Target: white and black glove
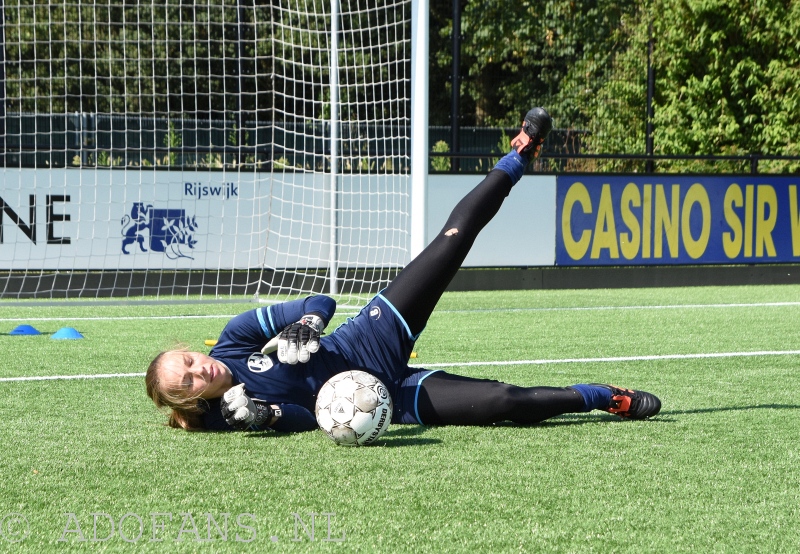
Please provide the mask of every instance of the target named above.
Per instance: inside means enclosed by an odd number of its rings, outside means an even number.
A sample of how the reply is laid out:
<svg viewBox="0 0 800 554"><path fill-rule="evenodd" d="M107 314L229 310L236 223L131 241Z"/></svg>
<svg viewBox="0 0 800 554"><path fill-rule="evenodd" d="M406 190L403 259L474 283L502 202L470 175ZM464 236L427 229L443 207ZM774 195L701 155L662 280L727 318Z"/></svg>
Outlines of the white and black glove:
<svg viewBox="0 0 800 554"><path fill-rule="evenodd" d="M304 363L309 361L311 354L319 351L320 341L320 336L325 327L325 323L321 317L311 314L303 315L301 320L286 327L278 336L277 355L280 362L291 364Z"/></svg>
<svg viewBox="0 0 800 554"><path fill-rule="evenodd" d="M238 430L245 430L253 426L259 427L272 422L273 418L280 417L280 413L275 411L267 402L257 399L252 399L245 394L243 383L229 389L222 397L221 406L222 415L230 426Z"/></svg>

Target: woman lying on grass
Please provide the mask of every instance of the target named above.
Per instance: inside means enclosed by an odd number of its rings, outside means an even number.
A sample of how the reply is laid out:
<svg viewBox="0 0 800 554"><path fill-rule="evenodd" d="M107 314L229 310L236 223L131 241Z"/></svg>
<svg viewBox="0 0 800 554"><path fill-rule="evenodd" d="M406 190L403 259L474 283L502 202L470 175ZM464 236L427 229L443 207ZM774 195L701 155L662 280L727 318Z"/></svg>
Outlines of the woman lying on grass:
<svg viewBox="0 0 800 554"><path fill-rule="evenodd" d="M169 425L188 430L252 430L303 431L317 428L314 411L317 392L331 376L354 368L366 371L380 379L389 390L394 406L392 422L431 425L484 425L505 421L531 425L561 414L601 410L632 419L644 419L658 414L662 403L650 393L600 384L579 384L568 387L520 387L504 383L409 367L408 359L437 302L463 262L479 232L493 218L550 131L553 121L543 108L534 108L526 115L520 133L512 142L512 149L479 184L457 204L440 234L353 318L328 335L319 337L336 310L335 300L321 295L255 309L232 318L209 354L177 350L162 352L152 361L146 375L147 392L157 406L171 409ZM247 394L237 396L235 404L222 396L236 385L243 385ZM277 342L277 352L270 352L264 344Z"/></svg>

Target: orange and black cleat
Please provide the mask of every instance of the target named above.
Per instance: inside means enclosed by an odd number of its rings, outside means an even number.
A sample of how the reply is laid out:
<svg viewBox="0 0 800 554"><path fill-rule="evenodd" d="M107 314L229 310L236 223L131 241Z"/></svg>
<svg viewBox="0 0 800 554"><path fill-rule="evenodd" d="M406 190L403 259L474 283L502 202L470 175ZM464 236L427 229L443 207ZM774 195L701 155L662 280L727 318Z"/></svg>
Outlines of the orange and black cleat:
<svg viewBox="0 0 800 554"><path fill-rule="evenodd" d="M520 133L511 141L511 147L515 149L521 156L531 159L537 155L540 147L552 129L552 117L548 114L546 110L540 107L535 107L528 112L524 119Z"/></svg>
<svg viewBox="0 0 800 554"><path fill-rule="evenodd" d="M658 397L648 392L626 389L604 384L592 384L596 386L604 387L612 392L612 403L604 410L624 418L635 419L645 419L654 416L659 413L661 406L661 402Z"/></svg>

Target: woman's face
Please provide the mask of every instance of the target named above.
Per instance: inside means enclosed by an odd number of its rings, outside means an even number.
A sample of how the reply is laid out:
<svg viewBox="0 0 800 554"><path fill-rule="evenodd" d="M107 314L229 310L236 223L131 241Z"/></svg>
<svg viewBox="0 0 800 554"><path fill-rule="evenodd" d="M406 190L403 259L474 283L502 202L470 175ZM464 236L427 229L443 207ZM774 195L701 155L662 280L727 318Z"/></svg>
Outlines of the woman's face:
<svg viewBox="0 0 800 554"><path fill-rule="evenodd" d="M187 398L196 397L207 399L219 398L233 385L232 373L224 364L204 354L197 352L169 351L163 355L159 373L159 377L163 387L168 389L181 391Z"/></svg>

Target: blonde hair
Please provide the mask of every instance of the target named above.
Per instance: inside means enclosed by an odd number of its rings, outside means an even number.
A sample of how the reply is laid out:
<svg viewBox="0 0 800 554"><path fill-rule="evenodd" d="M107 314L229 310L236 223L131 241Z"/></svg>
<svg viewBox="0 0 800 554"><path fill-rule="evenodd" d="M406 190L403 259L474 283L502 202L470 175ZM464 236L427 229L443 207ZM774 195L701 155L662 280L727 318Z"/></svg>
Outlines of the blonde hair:
<svg viewBox="0 0 800 554"><path fill-rule="evenodd" d="M145 379L146 392L153 401L157 408L169 410L167 426L174 428L183 429L187 431L205 430L202 417L205 401L198 397L186 397L181 389L171 390L164 387L158 373L162 366L163 357L167 354L174 352L181 352L189 350L184 348L161 352L151 362L146 372Z"/></svg>

